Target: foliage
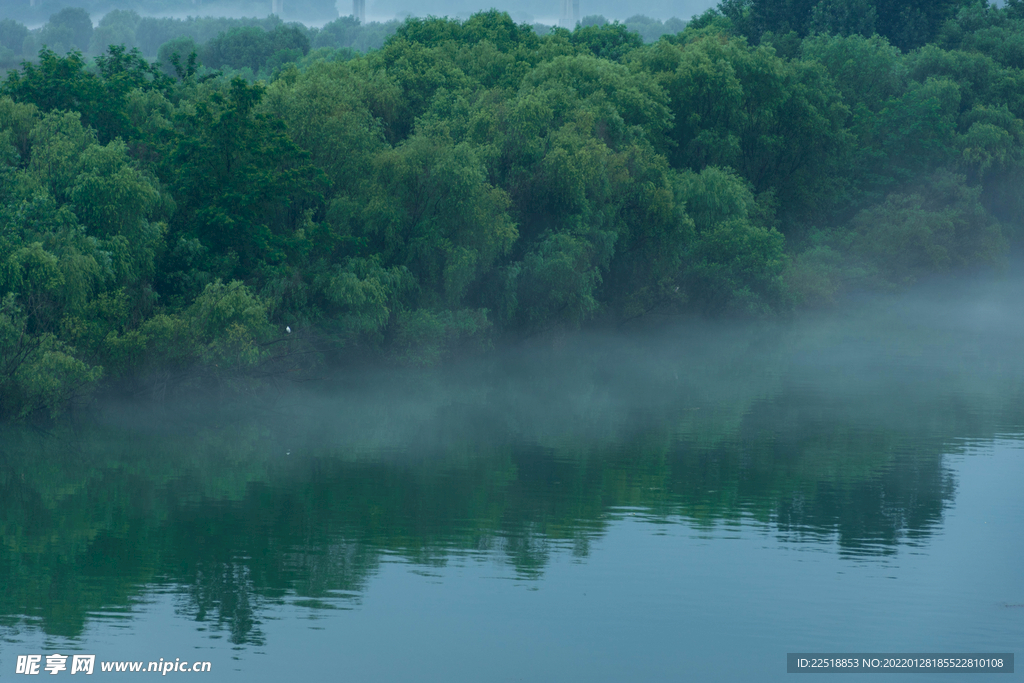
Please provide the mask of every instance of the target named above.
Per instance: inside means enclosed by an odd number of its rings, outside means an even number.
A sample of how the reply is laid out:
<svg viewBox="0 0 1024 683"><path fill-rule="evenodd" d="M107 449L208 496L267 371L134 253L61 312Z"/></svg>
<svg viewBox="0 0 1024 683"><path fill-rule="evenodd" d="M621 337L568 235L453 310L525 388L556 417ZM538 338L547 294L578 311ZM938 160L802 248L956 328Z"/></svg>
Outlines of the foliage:
<svg viewBox="0 0 1024 683"><path fill-rule="evenodd" d="M142 17L134 10L112 10L103 16L98 25L92 34L89 45L89 52L93 54L102 54L111 46L121 46L130 49L137 47L136 38L136 31Z"/></svg>
<svg viewBox="0 0 1024 683"><path fill-rule="evenodd" d="M190 38L198 45L204 44L235 29L247 27L258 27L270 32L284 23L280 18L274 16L259 18L196 17L190 16L184 19L148 16L141 19L135 30L135 40L143 54L149 56L156 56L160 47L168 41L185 37Z"/></svg>
<svg viewBox="0 0 1024 683"><path fill-rule="evenodd" d="M268 32L258 27L247 27L237 28L223 34L203 45L200 51L200 59L202 63L211 68L229 67L235 69L247 67L256 72L276 56L277 60L295 61L309 52L310 47L309 40L304 31L294 26L280 26Z"/></svg>
<svg viewBox="0 0 1024 683"><path fill-rule="evenodd" d="M29 34L28 28L22 24L11 19L0 19L0 50L9 50L12 57L21 55L25 41Z"/></svg>
<svg viewBox="0 0 1024 683"><path fill-rule="evenodd" d="M81 8L74 8L66 7L50 17L48 23L43 27L37 42L45 47L49 47L56 52L60 53L70 50L84 51L88 49L93 31L93 25L88 12Z"/></svg>
<svg viewBox="0 0 1024 683"><path fill-rule="evenodd" d="M18 419L40 412L56 416L84 389L102 378L102 368L90 365L75 357L74 351L51 334L33 335L26 330L27 324L23 311L19 308L13 294L8 294L0 303L0 394L0 403L3 407L0 417Z"/></svg>
<svg viewBox="0 0 1024 683"><path fill-rule="evenodd" d="M728 19L732 29L756 43L766 34L783 35L791 31L802 37L815 32L843 35L859 34L868 37L877 33L904 50L916 48L934 40L945 22L963 8L979 4L973 0L722 0L705 22L716 14Z"/></svg>
<svg viewBox="0 0 1024 683"><path fill-rule="evenodd" d="M695 235L687 254L684 278L689 292L709 312L736 310L765 313L779 297L782 285L781 277L785 262L782 235L770 226L758 225L756 201L752 191L742 179L729 170L709 167L698 174L687 170L678 176L675 187L678 201L684 204L695 225Z"/></svg>
<svg viewBox="0 0 1024 683"><path fill-rule="evenodd" d="M55 411L100 386L160 391L177 383L249 387L249 378L367 356L420 365L489 346L495 339L577 328L597 318L623 321L655 311L770 316L801 306L838 305L853 287L896 287L932 273L998 263L1024 217L1024 78L1011 36L1023 19L1018 6L938 5L934 11L906 2L936 41L904 53L918 38L883 32L891 17L875 2L773 3L735 0L646 45L632 26L652 22L635 16L624 24L590 21L575 31L556 28L544 35L493 9L461 21L427 17L384 26L337 18L318 31L272 19L154 19L123 10L106 14L94 32L93 51L110 35L121 41L92 56L44 49L0 84L0 345L2 416L16 417ZM25 36L17 24L3 23L0 43ZM22 43L71 24L72 12ZM143 58L158 51L162 65Z"/></svg>
<svg viewBox="0 0 1024 683"><path fill-rule="evenodd" d="M676 113L668 158L674 167L698 170L710 165L733 167L751 182L756 193L774 192L787 215L804 220L819 216L833 207L828 204L841 196L844 182L842 167L853 141L845 125L849 112L834 84L818 63L781 60L770 47L753 48L741 39L726 39L720 35L696 36L680 45L665 41L636 52L633 62L637 69L651 72L670 99L671 110Z"/></svg>
<svg viewBox="0 0 1024 683"><path fill-rule="evenodd" d="M326 24L317 32L313 42L313 48L327 48L340 49L347 48L361 52L365 52L381 48L389 36L395 33L402 24L399 20L393 20L385 23L371 22L364 24L359 24L357 20L349 16L344 16Z"/></svg>
<svg viewBox="0 0 1024 683"><path fill-rule="evenodd" d="M629 30L626 25L615 22L610 24L596 25L583 25L571 34L570 42L577 47L588 50L597 57L607 59L611 61L621 61L623 57L643 44L643 40L640 35Z"/></svg>
<svg viewBox="0 0 1024 683"><path fill-rule="evenodd" d="M66 110L78 112L86 123L97 131L101 140L108 141L119 135L130 135L127 111L127 97L132 90L152 91L167 90L171 80L154 65L146 62L135 49L127 52L123 46L111 46L108 52L96 58L96 71L87 69L81 54L73 51L62 57L45 48L40 52L38 65L25 63L22 70L11 72L0 90L0 94L10 95L18 101L31 102L44 111Z"/></svg>
<svg viewBox="0 0 1024 683"><path fill-rule="evenodd" d="M903 283L926 274L994 261L1004 250L1003 238L998 223L984 210L979 201L980 189L966 186L964 177L940 170L922 182L913 184L903 191L890 194L882 204L862 211L852 221L854 250L880 272L881 277L890 282Z"/></svg>
<svg viewBox="0 0 1024 683"><path fill-rule="evenodd" d="M663 36L677 34L683 31L686 25L685 21L674 17L664 21L638 14L628 18L623 22L629 30L638 33L645 44L655 42Z"/></svg>
<svg viewBox="0 0 1024 683"><path fill-rule="evenodd" d="M270 353L263 344L271 335L266 302L255 296L238 280L226 285L218 279L208 285L189 307L176 314L159 314L142 324L140 331L147 341L145 363L151 370L163 375L197 369L197 365L216 376L232 376L240 371L256 367Z"/></svg>
<svg viewBox="0 0 1024 683"><path fill-rule="evenodd" d="M198 47L192 38L187 36L182 36L171 40L161 45L157 53L158 60L167 76L178 76L180 65L191 57L196 63L198 56Z"/></svg>
<svg viewBox="0 0 1024 683"><path fill-rule="evenodd" d="M304 249L305 237L302 228L307 204L316 199L317 170L305 163L306 155L284 134L281 122L256 111L265 89L261 85L249 86L241 78L234 78L227 93L214 92L195 102L192 110L179 115L180 128L167 159L177 206L171 233L172 239L197 239L207 257L198 265L215 276L229 278L244 274L262 263L277 264Z"/></svg>

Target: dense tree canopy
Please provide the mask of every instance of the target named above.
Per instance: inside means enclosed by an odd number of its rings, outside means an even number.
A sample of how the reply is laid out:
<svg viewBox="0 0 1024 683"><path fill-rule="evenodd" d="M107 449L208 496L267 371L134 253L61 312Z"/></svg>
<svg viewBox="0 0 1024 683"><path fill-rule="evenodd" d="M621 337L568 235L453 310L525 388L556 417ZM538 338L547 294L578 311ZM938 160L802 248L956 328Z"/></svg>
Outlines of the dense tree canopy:
<svg viewBox="0 0 1024 683"><path fill-rule="evenodd" d="M892 7L861 1L784 2L730 2L649 45L621 24L601 22L542 35L494 10L464 20L408 19L377 49L361 55L365 27L341 18L313 34L276 20L197 33L159 34L160 22L126 12L108 15L92 35L131 36L90 60L77 51L40 50L39 59L10 72L0 88L0 414L7 417L59 411L73 398L98 384L159 392L199 382L248 387L253 378L307 371L324 363L376 356L420 364L503 339L577 327L593 320L623 321L655 311L778 316L800 307L830 304L851 287L893 288L934 272L993 264L1017 237L1024 208L1024 62L1017 42L1024 20L1021 3L902 3L899 11L919 21L920 35L887 33ZM0 24L0 43L27 39L13 24ZM146 60L159 49L163 65Z"/></svg>
<svg viewBox="0 0 1024 683"><path fill-rule="evenodd" d="M857 34L868 36L877 33L902 49L917 48L933 40L946 21L954 17L961 8L983 5L976 0L721 0L717 10L730 20L742 34L755 42L766 34L778 36L793 32L802 38L815 32L844 35Z"/></svg>

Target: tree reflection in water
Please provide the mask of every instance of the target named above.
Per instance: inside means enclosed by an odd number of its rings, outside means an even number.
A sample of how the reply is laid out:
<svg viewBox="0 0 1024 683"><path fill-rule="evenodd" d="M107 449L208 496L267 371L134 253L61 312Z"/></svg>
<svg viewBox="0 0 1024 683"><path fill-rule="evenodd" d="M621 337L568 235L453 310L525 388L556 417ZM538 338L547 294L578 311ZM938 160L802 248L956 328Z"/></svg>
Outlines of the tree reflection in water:
<svg viewBox="0 0 1024 683"><path fill-rule="evenodd" d="M539 579L554 552L587 558L591 543L629 511L650 519L712 529L723 524L759 524L787 542L827 544L843 555L884 556L927 541L953 500L956 485L942 458L971 442L1021 428L1024 393L1005 363L980 353L970 362L942 353L908 356L890 347L864 354L859 362L826 363L829 354L845 353L840 333L803 347L781 332L694 338L652 349L583 340L540 355L510 354L454 370L373 374L313 393L286 395L270 406L100 408L84 426L3 431L0 464L0 617L6 623L37 622L48 635L78 637L93 612L130 609L144 592L160 585L178 594L178 611L237 644L262 644L261 613L281 602L343 609L357 604L383 561L392 556L429 568L468 560L509 564L523 579Z"/></svg>

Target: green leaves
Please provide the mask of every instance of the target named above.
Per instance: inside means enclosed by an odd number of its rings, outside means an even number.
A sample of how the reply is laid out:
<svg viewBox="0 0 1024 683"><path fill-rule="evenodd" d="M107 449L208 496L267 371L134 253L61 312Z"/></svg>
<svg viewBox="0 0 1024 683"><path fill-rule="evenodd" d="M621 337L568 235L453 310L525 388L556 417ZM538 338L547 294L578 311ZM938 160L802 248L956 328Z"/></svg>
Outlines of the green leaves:
<svg viewBox="0 0 1024 683"><path fill-rule="evenodd" d="M3 93L20 102L33 104L45 112L56 110L69 110L77 112L91 122L99 119L100 103L103 98L102 83L98 77L85 71L85 63L80 52L69 52L66 57L61 57L51 50L45 48L40 51L38 65L26 62L21 71L16 70L9 72L3 86Z"/></svg>
<svg viewBox="0 0 1024 683"><path fill-rule="evenodd" d="M491 336L578 327L595 318L624 320L658 310L768 315L791 306L832 302L848 283L890 286L941 270L994 262L1024 210L1024 92L1012 42L995 45L1016 27L1016 9L967 8L945 25L941 44L901 53L933 15L915 3L899 40L859 34L893 19L871 0L774 3L738 0L697 18L683 32L647 46L620 24L538 33L495 10L458 20L410 18L380 50L362 57L348 49L389 27L362 27L342 18L315 34L269 19L238 24L148 19L112 13L95 36L130 26L148 49L196 46L208 63L177 60L177 82L130 50L116 45L87 65L80 53L41 52L39 61L9 73L0 102L0 295L6 298L6 356L40 368L19 405L39 405L46 390L66 401L71 394L46 377L90 377L102 367L112 382L234 382L299 353L310 359L340 359L359 351L411 363L436 362L459 348L485 348ZM270 76L271 84L207 73L211 60ZM304 333L279 340L272 331L287 324ZM178 28L190 37L169 44Z"/></svg>
<svg viewBox="0 0 1024 683"><path fill-rule="evenodd" d="M0 419L21 419L40 412L55 416L64 410L70 401L84 394L103 374L103 368L90 365L75 357L74 349L61 341L53 334L42 332L33 334L29 328L29 319L12 292L0 299Z"/></svg>
<svg viewBox="0 0 1024 683"><path fill-rule="evenodd" d="M33 104L45 112L62 110L76 112L87 126L92 127L104 143L118 136L127 138L133 135L125 110L128 93L134 89L162 91L168 88L173 80L144 60L135 49L129 52L122 46L111 46L108 53L96 58L98 75L88 70L80 52L70 52L63 57L45 47L39 54L39 65L24 61L21 71L10 71L0 91L20 102Z"/></svg>
<svg viewBox="0 0 1024 683"><path fill-rule="evenodd" d="M553 234L544 239L531 250L510 274L515 298L515 321L527 330L545 329L557 325L565 325L571 328L577 328L599 310L597 291L602 281L602 272L607 266L612 254L615 237L614 233L604 232L593 236L592 240L565 234Z"/></svg>
<svg viewBox="0 0 1024 683"><path fill-rule="evenodd" d="M107 364L129 373L141 344L134 327L153 303L148 281L155 273L156 257L163 247L163 224L156 221L161 196L156 181L139 171L121 140L100 146L93 131L82 126L78 113L56 112L37 118L31 105L15 105L8 99L0 101L0 138L16 141L25 153L18 166L5 169L7 183L0 197L0 296L5 297L7 331L17 330L17 338L8 337L0 356L6 355L10 373L0 390L11 401L8 415L23 416L42 410L57 411L100 379Z"/></svg>
<svg viewBox="0 0 1024 683"><path fill-rule="evenodd" d="M676 47L664 41L634 53L636 67L652 71L669 98L675 119L671 137L676 146L667 154L673 167L699 170L709 165L733 167L760 192L776 193L786 213L795 220L806 220L833 208L833 201L844 183L841 167L853 141L845 126L849 114L832 82L818 64L780 60L770 47L751 48L740 40L710 34Z"/></svg>
<svg viewBox="0 0 1024 683"><path fill-rule="evenodd" d="M965 0L830 0L724 0L719 3L717 12L710 11L702 23L711 23L717 17L727 18L731 29L755 43L761 42L767 34L779 35L793 32L802 37L814 32L848 35L856 32L868 37L876 32L905 51L916 48L934 39L945 21L953 16L958 8L976 4Z"/></svg>
<svg viewBox="0 0 1024 683"><path fill-rule="evenodd" d="M686 172L679 174L675 185L677 200L686 206L687 212L694 219L695 235L687 253L682 279L688 295L708 312L741 311L751 313L767 313L780 298L782 287L782 275L786 262L783 250L784 237L773 228L756 224L756 200L749 188L734 174L726 170L710 167L698 174Z"/></svg>
<svg viewBox="0 0 1024 683"><path fill-rule="evenodd" d="M38 121L38 109L33 105L14 102L9 96L2 96L0 100L0 151L0 160L7 165L13 166L26 163L29 157L30 141L30 133ZM4 196L4 191L8 188L4 187L0 191L0 199Z"/></svg>
<svg viewBox="0 0 1024 683"><path fill-rule="evenodd" d="M262 263L272 264L284 261L296 250L303 248L304 235L300 234L308 204L316 200L322 174L306 162L307 157L287 136L280 121L255 110L264 93L263 85L250 86L238 77L232 81L227 98L216 92L197 103L194 112L181 115L179 132L165 172L178 198L178 209L171 234L198 238L209 250L206 268L217 275L227 277L244 274Z"/></svg>
<svg viewBox="0 0 1024 683"><path fill-rule="evenodd" d="M835 82L846 104L853 108L862 105L874 113L880 110L888 100L903 93L909 82L909 68L898 49L878 35L867 38L856 34L843 37L819 34L810 37L802 43L802 58L821 63Z"/></svg>
<svg viewBox="0 0 1024 683"><path fill-rule="evenodd" d="M509 199L503 191L488 184L479 160L468 144L453 145L445 139L418 135L394 150L379 156L375 168L373 192L363 213L365 235L373 252L381 254L385 263L406 266L422 286L423 305L443 303L449 306L458 306L481 275L489 271L497 258L508 252L518 235L515 225L508 215Z"/></svg>
<svg viewBox="0 0 1024 683"><path fill-rule="evenodd" d="M939 170L923 182L910 186L905 191L890 194L882 205L861 211L853 220L855 235L854 250L876 268L884 282L901 283L911 281L925 274L959 267L991 263L1005 250L1004 240L997 222L984 210L979 201L980 189L967 186L964 177Z"/></svg>
<svg viewBox="0 0 1024 683"><path fill-rule="evenodd" d="M65 7L51 16L41 32L39 40L42 45L49 45L59 52L71 50L84 51L88 49L93 31L93 25L87 10L80 8Z"/></svg>
<svg viewBox="0 0 1024 683"><path fill-rule="evenodd" d="M609 24L580 27L571 34L570 42L574 45L589 52L597 57L611 61L620 61L628 54L643 45L643 40L640 35L629 30L626 25L616 22Z"/></svg>
<svg viewBox="0 0 1024 683"><path fill-rule="evenodd" d="M889 158L898 165L899 180L905 180L924 169L941 164L951 156L954 139L956 116L959 110L960 92L956 84L946 79L930 79L923 84L915 84L900 99L890 101L875 119L874 135Z"/></svg>
<svg viewBox="0 0 1024 683"><path fill-rule="evenodd" d="M229 67L235 69L249 68L255 74L272 59L274 55L284 51L292 51L289 61L294 61L308 53L310 49L309 40L304 31L296 26L278 26L269 32L256 26L246 26L232 29L203 45L199 55L201 62L211 68ZM179 53L183 58L188 55Z"/></svg>
<svg viewBox="0 0 1024 683"><path fill-rule="evenodd" d="M370 99L396 101L400 96L394 84L374 82L373 75L352 67L351 63L317 62L290 81L281 79L268 86L264 102L265 110L286 123L288 135L298 147L309 152L311 162L326 174L330 193L356 193L371 171L373 157L384 150L383 108Z"/></svg>
<svg viewBox="0 0 1024 683"><path fill-rule="evenodd" d="M199 363L214 377L235 377L256 366L270 355L264 344L273 333L268 321L267 302L252 294L239 280L226 284L218 280L208 285L192 304L180 313L156 315L141 326L140 330L147 340L147 357L145 363L149 371L158 373L181 372Z"/></svg>

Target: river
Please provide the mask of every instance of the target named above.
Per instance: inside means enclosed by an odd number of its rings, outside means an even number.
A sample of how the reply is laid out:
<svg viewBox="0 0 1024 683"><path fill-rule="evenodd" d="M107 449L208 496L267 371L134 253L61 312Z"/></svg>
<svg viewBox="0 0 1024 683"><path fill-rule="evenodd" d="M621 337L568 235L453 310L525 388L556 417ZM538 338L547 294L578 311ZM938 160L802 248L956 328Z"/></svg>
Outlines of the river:
<svg viewBox="0 0 1024 683"><path fill-rule="evenodd" d="M922 287L904 296L849 302L845 310L768 323L676 321L548 339L437 369L350 372L304 387L285 386L247 399L200 396L160 403L103 403L53 428L5 427L0 435L0 678L14 677L18 655L94 654L99 661L209 661L207 680L496 681L784 681L787 652L1008 653L1024 651L1024 289L1020 278L1005 277ZM914 681L953 680L957 676L921 674Z"/></svg>

